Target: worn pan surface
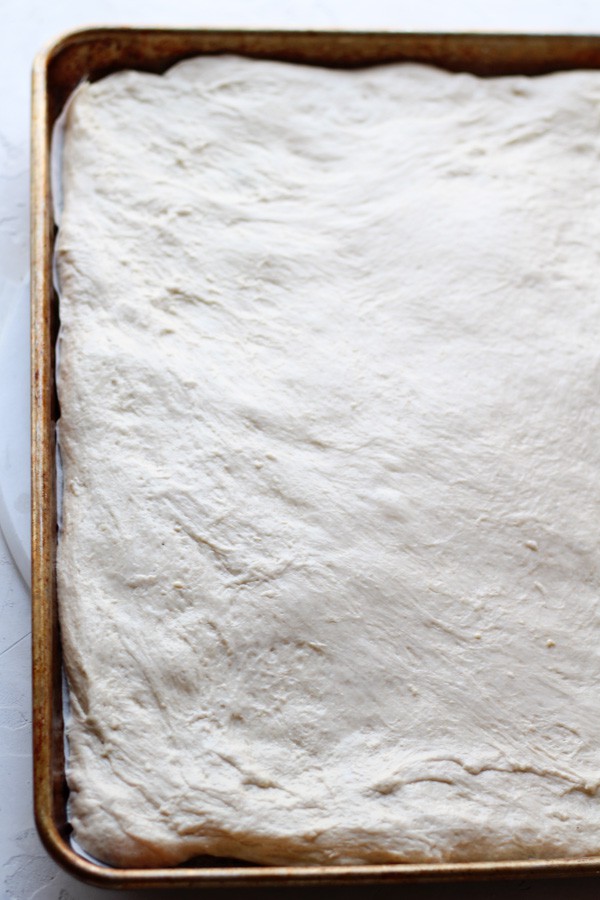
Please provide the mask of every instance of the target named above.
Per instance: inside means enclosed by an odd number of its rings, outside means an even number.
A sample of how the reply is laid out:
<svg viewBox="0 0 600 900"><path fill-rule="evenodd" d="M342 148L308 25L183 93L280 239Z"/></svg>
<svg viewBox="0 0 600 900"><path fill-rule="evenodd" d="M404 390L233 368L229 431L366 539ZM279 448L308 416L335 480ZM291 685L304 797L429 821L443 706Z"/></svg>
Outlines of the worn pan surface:
<svg viewBox="0 0 600 900"><path fill-rule="evenodd" d="M600 37L457 34L419 34L114 28L109 26L68 33L38 54L33 68L31 208L32 394L32 557L34 783L36 823L47 850L69 872L87 881L111 888L157 887L250 886L383 882L600 874L600 854L593 858L439 864L285 867L251 865L231 860L205 859L171 869L118 869L95 864L78 855L70 845L66 809L67 790L64 771L61 654L57 613L55 570L56 523L55 424L58 413L54 382L54 347L58 325L58 306L52 283L52 257L55 233L50 182L50 155L52 127L71 92L82 79L93 80L125 67L160 72L178 60L200 54L229 53L335 67L350 67L410 60L488 76L515 74L533 75L558 70L600 68Z"/></svg>

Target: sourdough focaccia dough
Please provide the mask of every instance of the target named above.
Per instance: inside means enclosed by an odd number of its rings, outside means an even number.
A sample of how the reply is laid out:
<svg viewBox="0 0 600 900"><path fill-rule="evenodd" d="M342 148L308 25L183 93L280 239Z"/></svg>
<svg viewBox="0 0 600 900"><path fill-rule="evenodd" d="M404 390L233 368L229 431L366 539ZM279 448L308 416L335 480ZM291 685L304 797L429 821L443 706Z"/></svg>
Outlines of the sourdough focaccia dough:
<svg viewBox="0 0 600 900"><path fill-rule="evenodd" d="M64 500L58 566L61 624L71 695L69 784L71 819L78 842L99 859L122 865L172 864L204 852L272 863L473 860L592 854L600 850L600 213L600 73L585 72L485 80L409 64L346 72L232 58L188 60L162 76L123 71L79 90L68 115L64 156L64 206L57 257L61 293L60 390Z"/></svg>

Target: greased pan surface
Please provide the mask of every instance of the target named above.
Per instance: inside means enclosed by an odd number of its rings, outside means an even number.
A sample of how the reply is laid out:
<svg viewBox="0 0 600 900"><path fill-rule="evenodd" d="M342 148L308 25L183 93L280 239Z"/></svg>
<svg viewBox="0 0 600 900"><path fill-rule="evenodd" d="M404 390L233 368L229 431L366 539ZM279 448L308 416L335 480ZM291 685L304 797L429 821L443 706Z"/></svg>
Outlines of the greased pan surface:
<svg viewBox="0 0 600 900"><path fill-rule="evenodd" d="M232 53L310 64L345 67L409 60L490 76L513 74L531 75L565 69L600 68L600 37L367 33L97 28L67 34L39 54L34 63L32 109L32 219L31 223L32 269L32 554L34 771L35 813L39 832L50 854L73 875L102 886L117 888L152 887L249 886L350 883L600 874L600 858L437 864L288 867L254 866L230 860L204 859L172 869L134 870L99 866L78 855L70 846L66 810L67 789L64 775L61 656L56 603L55 565L56 523L55 423L58 415L54 383L54 348L58 324L57 299L52 286L52 260L54 237L50 175L51 130L70 93L83 78L93 80L125 67L161 72L178 60L203 53Z"/></svg>

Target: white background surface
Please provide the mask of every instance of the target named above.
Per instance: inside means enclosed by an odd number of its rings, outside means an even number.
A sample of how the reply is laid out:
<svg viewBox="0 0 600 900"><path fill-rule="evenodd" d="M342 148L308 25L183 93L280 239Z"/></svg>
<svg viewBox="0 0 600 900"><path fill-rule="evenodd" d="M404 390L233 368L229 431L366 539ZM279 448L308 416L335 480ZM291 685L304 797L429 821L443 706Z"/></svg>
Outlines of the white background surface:
<svg viewBox="0 0 600 900"><path fill-rule="evenodd" d="M25 900L34 896L43 900L87 900L118 897L174 896L163 892L117 894L84 886L62 872L46 855L36 835L32 815L30 676L30 603L28 590L14 559L23 567L28 543L26 511L28 507L28 337L27 333L29 96L31 63L36 50L64 30L91 24L158 24L397 29L414 30L461 30L600 33L600 0L405 0L231 0L210 3L205 0L83 0L0 0L0 325L0 491L0 526L0 612L0 900ZM514 883L508 885L382 889L377 895L412 897L498 897L502 896L553 897L600 897L600 879L559 885ZM350 896L348 890L326 892L326 896ZM375 889L368 889L359 896L373 896Z"/></svg>

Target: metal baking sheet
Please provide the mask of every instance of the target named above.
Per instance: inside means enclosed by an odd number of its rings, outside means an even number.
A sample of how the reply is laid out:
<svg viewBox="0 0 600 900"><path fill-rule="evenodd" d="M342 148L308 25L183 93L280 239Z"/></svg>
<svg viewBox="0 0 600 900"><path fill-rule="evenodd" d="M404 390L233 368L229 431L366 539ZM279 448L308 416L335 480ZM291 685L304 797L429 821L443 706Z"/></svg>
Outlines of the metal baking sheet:
<svg viewBox="0 0 600 900"><path fill-rule="evenodd" d="M559 70L600 68L600 37L582 36L312 32L117 28L109 27L70 32L40 52L34 62L32 93L31 256L32 350L32 565L34 800L37 826L48 852L68 871L86 881L113 888L303 885L420 881L600 874L600 856L589 858L463 863L288 867L253 865L232 860L202 859L171 869L119 869L98 864L76 852L70 844L66 811L67 793L63 748L62 671L56 598L55 557L57 530L55 427L58 411L54 381L54 350L58 325L58 301L53 287L52 264L55 233L51 177L51 140L54 125L70 94L83 79L94 80L124 67L160 72L179 60L200 54L231 53L292 62L344 68L410 60L486 76L516 74L533 75Z"/></svg>

